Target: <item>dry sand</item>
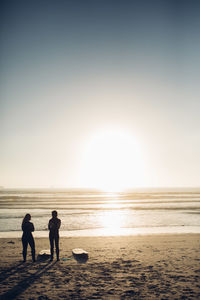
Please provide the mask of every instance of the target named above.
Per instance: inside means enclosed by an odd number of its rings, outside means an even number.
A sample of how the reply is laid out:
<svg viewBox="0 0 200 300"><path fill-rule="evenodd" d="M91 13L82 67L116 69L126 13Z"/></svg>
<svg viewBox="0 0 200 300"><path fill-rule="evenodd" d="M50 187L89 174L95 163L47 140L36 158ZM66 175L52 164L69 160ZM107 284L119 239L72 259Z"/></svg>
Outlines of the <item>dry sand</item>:
<svg viewBox="0 0 200 300"><path fill-rule="evenodd" d="M61 254L61 258L70 259L66 261L52 262L47 261L31 263L30 247L28 251L28 259L26 263L22 263L21 250L21 239L0 239L0 246L1 251L0 264L0 291L1 299L105 299L200 299L200 235L192 234L190 235L164 235L121 237L103 237L71 238L61 238L60 242ZM86 249L89 253L89 258L87 262L80 264L71 256L71 250L76 247ZM35 239L37 251L49 248L49 244L48 239Z"/></svg>

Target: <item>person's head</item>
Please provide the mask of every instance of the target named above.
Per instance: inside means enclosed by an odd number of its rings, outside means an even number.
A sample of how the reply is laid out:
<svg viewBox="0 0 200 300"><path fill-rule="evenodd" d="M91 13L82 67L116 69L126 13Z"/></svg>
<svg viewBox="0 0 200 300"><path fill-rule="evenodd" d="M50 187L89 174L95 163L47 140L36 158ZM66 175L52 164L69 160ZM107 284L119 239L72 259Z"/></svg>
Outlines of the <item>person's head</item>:
<svg viewBox="0 0 200 300"><path fill-rule="evenodd" d="M57 211L55 210L53 211L52 212L52 217L55 218L57 217Z"/></svg>
<svg viewBox="0 0 200 300"><path fill-rule="evenodd" d="M23 223L28 222L31 220L31 215L30 214L26 214L23 220Z"/></svg>

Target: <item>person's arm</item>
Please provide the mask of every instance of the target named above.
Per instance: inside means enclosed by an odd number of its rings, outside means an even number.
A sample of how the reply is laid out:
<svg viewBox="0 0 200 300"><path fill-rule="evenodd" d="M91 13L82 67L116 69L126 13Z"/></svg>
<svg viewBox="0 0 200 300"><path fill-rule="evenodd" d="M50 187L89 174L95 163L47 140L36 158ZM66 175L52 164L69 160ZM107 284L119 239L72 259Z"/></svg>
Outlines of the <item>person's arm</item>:
<svg viewBox="0 0 200 300"><path fill-rule="evenodd" d="M55 225L53 219L50 219L49 222L48 229L51 230L55 229Z"/></svg>
<svg viewBox="0 0 200 300"><path fill-rule="evenodd" d="M50 220L48 224L48 228L50 231Z"/></svg>
<svg viewBox="0 0 200 300"><path fill-rule="evenodd" d="M61 221L62 220L58 219L57 228L59 229L61 225Z"/></svg>
<svg viewBox="0 0 200 300"><path fill-rule="evenodd" d="M31 225L31 232L34 232L35 228L34 230L34 226L32 222Z"/></svg>

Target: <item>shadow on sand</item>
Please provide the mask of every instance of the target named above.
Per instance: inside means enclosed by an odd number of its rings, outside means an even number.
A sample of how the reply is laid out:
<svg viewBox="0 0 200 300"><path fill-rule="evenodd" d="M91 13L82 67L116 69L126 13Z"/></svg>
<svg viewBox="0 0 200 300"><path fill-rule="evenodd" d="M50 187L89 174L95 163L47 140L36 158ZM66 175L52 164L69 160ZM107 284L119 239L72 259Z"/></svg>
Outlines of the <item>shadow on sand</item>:
<svg viewBox="0 0 200 300"><path fill-rule="evenodd" d="M50 264L49 263L43 266L37 266L41 269L37 270L34 274L32 274L19 282L18 283L18 284L0 296L0 299L3 300L14 299L17 297L33 284L35 280L39 279L43 274L53 267L56 262ZM29 268L29 265L25 264L25 266L23 263L23 268L18 267L21 266L21 263L9 269L8 272L9 273L7 277L4 277L4 279L2 281L9 278L9 276L11 276L16 273L16 274L22 271L23 270L27 269L28 272Z"/></svg>
<svg viewBox="0 0 200 300"><path fill-rule="evenodd" d="M79 255L81 254L77 255L73 253L73 256L76 261L81 264L83 264L87 262L88 258L88 254L82 253L84 254Z"/></svg>
<svg viewBox="0 0 200 300"><path fill-rule="evenodd" d="M50 259L50 255L48 254L44 254L42 255L38 255L37 258L37 262L44 262L49 260Z"/></svg>
<svg viewBox="0 0 200 300"><path fill-rule="evenodd" d="M4 281L12 275L14 275L14 274L24 270L24 269L28 267L26 266L25 266L23 262L18 262L20 263L17 263L13 266L7 269L3 270L0 274L0 283Z"/></svg>

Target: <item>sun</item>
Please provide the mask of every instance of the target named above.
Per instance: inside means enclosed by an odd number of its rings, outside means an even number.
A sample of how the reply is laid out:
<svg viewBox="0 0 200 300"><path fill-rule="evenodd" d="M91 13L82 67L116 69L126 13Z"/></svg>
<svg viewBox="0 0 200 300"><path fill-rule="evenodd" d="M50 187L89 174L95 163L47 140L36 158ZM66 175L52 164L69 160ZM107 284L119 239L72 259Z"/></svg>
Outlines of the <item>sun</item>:
<svg viewBox="0 0 200 300"><path fill-rule="evenodd" d="M118 129L104 129L96 132L89 138L84 148L81 166L81 180L85 187L91 187L100 188L106 191L120 191L128 188L142 186L143 184L144 166L144 162L142 155L141 147L134 136L126 131Z"/></svg>

